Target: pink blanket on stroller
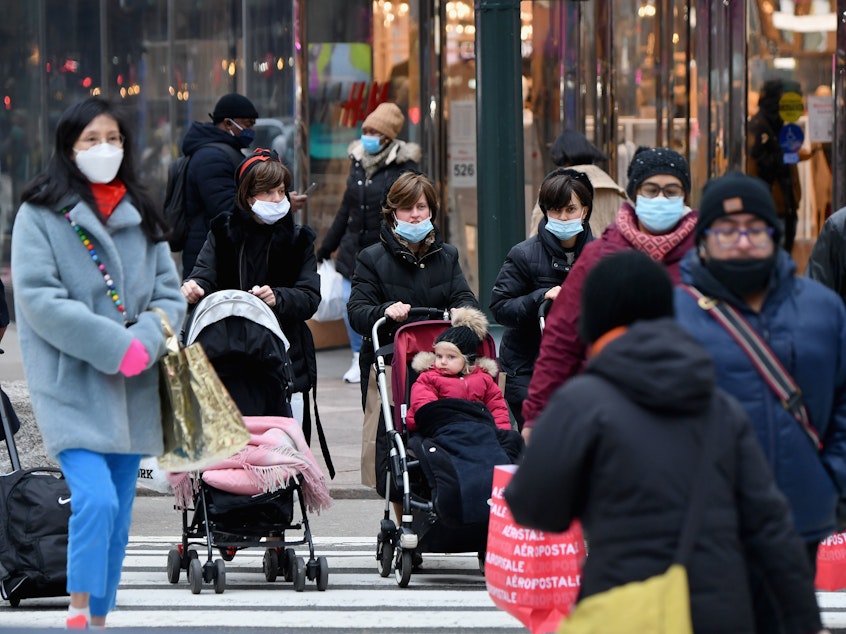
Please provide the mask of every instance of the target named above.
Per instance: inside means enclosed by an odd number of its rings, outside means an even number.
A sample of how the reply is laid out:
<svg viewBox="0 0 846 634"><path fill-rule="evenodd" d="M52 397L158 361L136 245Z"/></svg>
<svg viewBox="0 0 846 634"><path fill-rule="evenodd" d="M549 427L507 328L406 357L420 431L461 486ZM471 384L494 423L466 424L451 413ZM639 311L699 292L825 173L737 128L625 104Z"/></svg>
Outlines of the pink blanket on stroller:
<svg viewBox="0 0 846 634"><path fill-rule="evenodd" d="M308 511L319 513L331 506L332 500L327 487L325 477L306 442L299 424L295 419L283 417L247 417L244 421L251 436L249 444L231 457L204 470L200 476L206 484L231 493L251 496L274 491L288 486L292 477L300 475L303 497ZM198 486L189 473L174 473L167 475L174 489L177 506L184 508L189 506Z"/></svg>

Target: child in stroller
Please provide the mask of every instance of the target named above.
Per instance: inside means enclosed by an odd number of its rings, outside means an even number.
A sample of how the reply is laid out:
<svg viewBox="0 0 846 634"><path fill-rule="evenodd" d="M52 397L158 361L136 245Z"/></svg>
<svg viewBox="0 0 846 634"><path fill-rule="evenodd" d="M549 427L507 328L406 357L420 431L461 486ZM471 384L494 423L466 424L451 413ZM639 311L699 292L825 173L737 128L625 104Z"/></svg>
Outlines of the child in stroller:
<svg viewBox="0 0 846 634"><path fill-rule="evenodd" d="M482 402L491 413L498 428L509 430L511 425L508 409L502 392L494 379L499 372L496 361L486 357L477 357L478 348L487 335L488 322L484 313L472 307L460 307L453 310L451 319L452 327L446 330L435 339L433 352L420 351L412 360L412 368L420 374L411 387L410 406L406 415L406 426L409 432L417 431L413 413L426 404L444 398L454 398Z"/></svg>
<svg viewBox="0 0 846 634"><path fill-rule="evenodd" d="M485 387L486 398L465 398L471 394L465 390L461 397L431 398L434 392L425 388L415 388L417 372L410 361L416 357L423 372L423 387L439 370L426 370L425 356L416 356L421 352L431 355L434 340L441 335L475 340L477 357L495 358L495 347L492 337L482 329L481 338L466 325L467 314L459 312L455 326L451 321L417 321L400 326L394 338L391 363L394 410L392 414L385 375L384 349L377 345L381 319L374 327L373 334L377 357L377 381L382 402L385 431L381 457L377 442L377 460L384 464L378 483L384 483L385 509L377 540L377 559L381 576L388 576L393 563L398 586L405 587L409 584L412 568L422 563L422 552L477 552L483 563L489 513L487 501L490 496L494 466L514 462L522 449L522 438L500 417L501 429L484 401L500 402L494 409L507 413L501 393L489 375L490 385L482 376L480 367L474 366L470 374L449 378L441 374L441 378L457 385L471 375ZM408 428L408 412L412 390L422 400L413 413L413 434ZM390 518L390 502L400 503L399 528ZM434 309L411 309L433 315Z"/></svg>
<svg viewBox="0 0 846 634"><path fill-rule="evenodd" d="M318 590L325 590L328 584L328 565L324 556L315 558L307 511L320 511L332 504L325 481L297 421L290 417L291 365L287 352L288 343L271 309L255 295L232 288L210 294L198 304L186 332L185 343L199 342L244 416L251 438L249 445L230 458L198 474L174 474L170 477L183 518L182 543L168 553L167 580L177 584L181 570L186 570L192 593L200 593L203 581L214 583L215 592L222 593L225 587L225 561L231 561L237 551L249 547L264 547L263 571L267 581L274 581L280 573L301 592L307 579L316 581ZM308 562L297 556L292 546L306 544L310 552ZM200 543L208 552L206 564L202 564L196 551L189 547ZM286 540L285 530L303 530L303 539ZM294 523L294 497L299 499L301 522ZM212 562L214 548L223 558Z"/></svg>

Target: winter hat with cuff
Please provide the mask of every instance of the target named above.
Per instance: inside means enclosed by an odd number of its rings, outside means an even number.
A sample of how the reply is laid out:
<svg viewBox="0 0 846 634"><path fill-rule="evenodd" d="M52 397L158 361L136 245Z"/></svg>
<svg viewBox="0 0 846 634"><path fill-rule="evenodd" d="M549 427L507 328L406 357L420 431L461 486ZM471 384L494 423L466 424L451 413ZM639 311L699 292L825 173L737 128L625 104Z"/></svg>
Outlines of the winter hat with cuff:
<svg viewBox="0 0 846 634"><path fill-rule="evenodd" d="M228 118L255 119L259 117L257 110L251 101L243 95L236 93L230 93L223 96L217 101L214 111L209 115L214 123L218 123Z"/></svg>
<svg viewBox="0 0 846 634"><path fill-rule="evenodd" d="M385 102L380 104L367 116L362 125L362 128L372 128L392 140L396 139L403 127L405 118L398 106L395 103Z"/></svg>
<svg viewBox="0 0 846 634"><path fill-rule="evenodd" d="M774 228L773 240L777 245L782 233L782 225L779 219L773 198L769 188L763 180L737 172L733 172L728 175L710 180L703 189L703 195L698 212L698 218L695 230L695 235L697 243L703 238L704 232L720 217L734 213L746 213L755 215Z"/></svg>
<svg viewBox="0 0 846 634"><path fill-rule="evenodd" d="M475 362L479 347L488 332L488 319L479 309L468 307L453 308L451 320L452 327L446 330L435 339L434 343L452 343L471 363Z"/></svg>

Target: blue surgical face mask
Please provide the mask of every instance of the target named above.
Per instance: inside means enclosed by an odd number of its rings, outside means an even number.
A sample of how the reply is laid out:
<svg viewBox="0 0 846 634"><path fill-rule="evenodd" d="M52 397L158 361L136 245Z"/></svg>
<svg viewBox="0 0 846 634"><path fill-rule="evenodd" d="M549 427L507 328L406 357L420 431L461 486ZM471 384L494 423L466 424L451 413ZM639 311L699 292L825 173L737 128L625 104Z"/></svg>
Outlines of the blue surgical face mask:
<svg viewBox="0 0 846 634"><path fill-rule="evenodd" d="M241 133L239 136L235 137L242 147L246 148L249 147L255 138L256 134L255 130L248 128L244 128L238 124L234 120L230 119L230 121ZM235 135L230 130L230 134Z"/></svg>
<svg viewBox="0 0 846 634"><path fill-rule="evenodd" d="M394 230L397 235L412 244L420 243L434 228L430 217L418 223L412 223L396 219L396 226Z"/></svg>
<svg viewBox="0 0 846 634"><path fill-rule="evenodd" d="M560 220L547 217L546 230L560 240L565 241L577 235L583 231L583 223L581 218L566 220Z"/></svg>
<svg viewBox="0 0 846 634"><path fill-rule="evenodd" d="M658 196L654 198L648 198L638 195L636 201L635 213L638 219L651 233L660 234L670 231L679 221L684 213L684 198L669 199L663 196Z"/></svg>
<svg viewBox="0 0 846 634"><path fill-rule="evenodd" d="M374 154L378 153L381 147L381 137L376 135L361 135L361 141L362 145L365 151L370 154Z"/></svg>

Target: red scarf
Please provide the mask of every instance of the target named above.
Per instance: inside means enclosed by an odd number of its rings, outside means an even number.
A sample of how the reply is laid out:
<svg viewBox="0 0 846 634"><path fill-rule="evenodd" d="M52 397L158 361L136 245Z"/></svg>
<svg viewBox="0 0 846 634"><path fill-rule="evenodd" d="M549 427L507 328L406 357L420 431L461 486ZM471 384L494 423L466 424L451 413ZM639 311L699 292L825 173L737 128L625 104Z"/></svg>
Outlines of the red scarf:
<svg viewBox="0 0 846 634"><path fill-rule="evenodd" d="M104 218L108 219L127 191L125 186L119 179L115 179L111 182L106 184L96 183L90 183L91 190L94 196L98 209Z"/></svg>
<svg viewBox="0 0 846 634"><path fill-rule="evenodd" d="M634 248L645 253L658 262L663 262L665 256L687 238L694 230L697 219L696 214L687 213L670 233L658 235L653 235L645 233L638 228L636 214L634 209L629 203L623 203L618 213L616 220L617 227L622 235Z"/></svg>

